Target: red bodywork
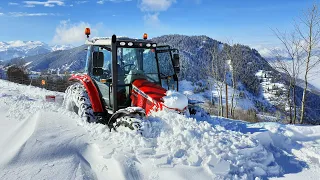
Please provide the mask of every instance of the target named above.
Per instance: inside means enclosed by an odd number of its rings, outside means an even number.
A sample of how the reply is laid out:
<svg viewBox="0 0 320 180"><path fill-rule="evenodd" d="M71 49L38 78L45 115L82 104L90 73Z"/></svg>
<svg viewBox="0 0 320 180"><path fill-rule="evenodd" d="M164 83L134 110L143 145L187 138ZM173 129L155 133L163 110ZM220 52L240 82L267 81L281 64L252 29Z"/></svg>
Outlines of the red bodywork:
<svg viewBox="0 0 320 180"><path fill-rule="evenodd" d="M92 107L93 111L96 112L104 112L103 106L99 96L99 94L98 90L92 80L90 76L83 74L79 75L75 74L77 75L72 75L72 77L68 80L73 81L79 81L83 84L87 91Z"/></svg>
<svg viewBox="0 0 320 180"><path fill-rule="evenodd" d="M135 80L132 84L132 90L131 94L132 106L139 107L143 108L148 116L151 110L162 110L164 106L163 104L163 100L162 98L167 95L166 94L167 90L162 87L159 85L148 81L144 79L137 79L139 80ZM90 76L82 74L80 75L72 75L72 77L68 80L72 81L76 80L81 82L85 87L87 91L94 112L104 112L103 106L97 88L90 77Z"/></svg>
<svg viewBox="0 0 320 180"><path fill-rule="evenodd" d="M159 85L148 81L144 79L138 79L133 82L132 87L132 93L131 95L132 105L138 107L145 109L147 116L151 110L162 110L163 106L163 102L162 97L166 96L166 92L167 90L163 88Z"/></svg>

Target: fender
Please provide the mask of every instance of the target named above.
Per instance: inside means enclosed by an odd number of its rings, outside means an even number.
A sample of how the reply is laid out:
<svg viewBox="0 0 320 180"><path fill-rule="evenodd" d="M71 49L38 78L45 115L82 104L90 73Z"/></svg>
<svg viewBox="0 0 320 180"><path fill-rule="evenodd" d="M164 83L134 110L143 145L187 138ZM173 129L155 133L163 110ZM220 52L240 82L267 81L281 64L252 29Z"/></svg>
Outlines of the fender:
<svg viewBox="0 0 320 180"><path fill-rule="evenodd" d="M69 79L69 81L80 81L84 86L87 91L92 107L93 111L96 112L101 113L99 112L104 112L103 106L101 101L99 95L98 89L96 87L94 83L90 77L91 76L89 76L85 74L72 74L72 75Z"/></svg>

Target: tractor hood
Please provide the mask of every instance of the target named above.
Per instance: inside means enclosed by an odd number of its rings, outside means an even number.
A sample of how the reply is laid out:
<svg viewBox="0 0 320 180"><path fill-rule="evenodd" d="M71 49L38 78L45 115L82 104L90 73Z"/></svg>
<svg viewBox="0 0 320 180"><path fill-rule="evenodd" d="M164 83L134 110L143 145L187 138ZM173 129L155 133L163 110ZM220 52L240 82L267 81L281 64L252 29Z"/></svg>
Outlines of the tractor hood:
<svg viewBox="0 0 320 180"><path fill-rule="evenodd" d="M143 79L136 79L132 84L132 96L131 94L132 104L135 106L144 108L147 115L152 110L161 110L165 108L181 112L186 110L188 106L188 98L184 95L178 92L169 90L170 91L168 91L159 85L148 81L149 80Z"/></svg>
<svg viewBox="0 0 320 180"><path fill-rule="evenodd" d="M169 91L166 92L166 96L165 96L162 98L164 102L163 101L165 107L172 109L176 109L181 111L185 109L188 105L188 99L184 94L174 91L169 90Z"/></svg>

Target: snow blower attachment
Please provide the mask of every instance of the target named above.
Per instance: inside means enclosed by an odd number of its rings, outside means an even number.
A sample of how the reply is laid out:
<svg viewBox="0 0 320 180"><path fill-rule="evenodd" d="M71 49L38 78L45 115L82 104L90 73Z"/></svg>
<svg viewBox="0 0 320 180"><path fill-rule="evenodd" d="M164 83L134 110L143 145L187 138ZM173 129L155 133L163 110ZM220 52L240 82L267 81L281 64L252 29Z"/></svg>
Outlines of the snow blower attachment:
<svg viewBox="0 0 320 180"><path fill-rule="evenodd" d="M182 113L187 113L188 109L188 102L185 96L176 92L173 94L168 94L169 90L173 90L178 91L178 74L180 70L179 59L179 51L168 46L159 46L155 43L147 39L148 35L145 33L142 39L134 39L112 36L112 38L97 38L89 39L90 29L86 27L85 34L88 38L86 42L88 46L86 63L85 74L75 74L68 80L76 82L66 90L64 101L66 108L79 114L84 119L89 122L99 122L107 125L112 129L116 129L120 126L124 126L142 133L144 117L149 115L151 111L164 110L164 109L173 110ZM180 102L178 106L175 106L175 102Z"/></svg>

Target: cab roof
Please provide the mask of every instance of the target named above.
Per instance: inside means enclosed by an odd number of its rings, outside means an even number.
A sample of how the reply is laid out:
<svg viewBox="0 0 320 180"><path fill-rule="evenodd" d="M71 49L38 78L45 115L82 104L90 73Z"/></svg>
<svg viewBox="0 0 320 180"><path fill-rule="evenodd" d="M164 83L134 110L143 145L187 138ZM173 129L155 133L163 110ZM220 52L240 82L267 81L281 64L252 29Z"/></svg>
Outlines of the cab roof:
<svg viewBox="0 0 320 180"><path fill-rule="evenodd" d="M85 44L88 45L98 45L111 46L111 37L94 37L96 38L88 39L86 40ZM141 43L139 42L144 43L155 43L150 40L138 39L134 39L126 37L117 37L117 41L120 42L130 42Z"/></svg>

